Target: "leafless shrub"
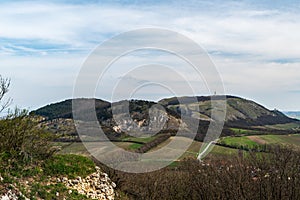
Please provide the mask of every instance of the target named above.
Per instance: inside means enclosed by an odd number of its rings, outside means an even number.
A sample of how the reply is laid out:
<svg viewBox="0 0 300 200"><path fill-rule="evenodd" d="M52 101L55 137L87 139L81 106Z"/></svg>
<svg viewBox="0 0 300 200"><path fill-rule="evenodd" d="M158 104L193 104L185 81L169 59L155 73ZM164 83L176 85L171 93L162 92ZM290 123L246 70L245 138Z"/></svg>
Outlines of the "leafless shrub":
<svg viewBox="0 0 300 200"><path fill-rule="evenodd" d="M202 162L192 159L182 161L177 167L166 168L155 172L144 174L129 174L116 171L110 169L110 174L113 174L112 179L119 181L118 189L127 195L131 199L300 199L300 152L291 148L276 146L272 146L268 148L268 153L263 153L251 152L243 156L238 155L232 158L212 159Z"/></svg>
<svg viewBox="0 0 300 200"><path fill-rule="evenodd" d="M8 90L8 89L10 86L10 79L6 78L3 78L0 74L0 113L5 109L11 104L12 100L13 99L9 98L5 101L3 100L5 95L7 94Z"/></svg>

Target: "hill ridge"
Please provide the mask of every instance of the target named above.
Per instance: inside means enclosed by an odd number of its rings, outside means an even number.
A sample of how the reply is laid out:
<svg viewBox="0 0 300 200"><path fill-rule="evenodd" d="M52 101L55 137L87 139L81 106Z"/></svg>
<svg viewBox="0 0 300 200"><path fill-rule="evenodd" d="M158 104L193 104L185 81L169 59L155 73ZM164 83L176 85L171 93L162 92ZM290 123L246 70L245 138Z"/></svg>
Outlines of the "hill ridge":
<svg viewBox="0 0 300 200"><path fill-rule="evenodd" d="M188 96L164 98L157 102L151 101L134 99L117 101L112 103L101 99L93 98L78 98L79 101L94 100L97 115L100 120L106 120L112 118L111 106L121 104L125 101L129 103L130 109L138 118L141 118L148 115L148 109L155 104L161 105L167 110L168 114L178 117L182 114L186 115L192 118L196 118L202 120L211 120L211 109L210 102L212 98L215 101L221 101L225 99L227 107L226 124L232 126L256 126L277 124L290 123L298 120L287 117L285 114L277 110L270 110L252 100L230 95L218 95L214 96L198 96L194 97ZM36 110L30 113L46 117L47 119L66 118L72 118L72 99L67 99L63 101L49 104Z"/></svg>

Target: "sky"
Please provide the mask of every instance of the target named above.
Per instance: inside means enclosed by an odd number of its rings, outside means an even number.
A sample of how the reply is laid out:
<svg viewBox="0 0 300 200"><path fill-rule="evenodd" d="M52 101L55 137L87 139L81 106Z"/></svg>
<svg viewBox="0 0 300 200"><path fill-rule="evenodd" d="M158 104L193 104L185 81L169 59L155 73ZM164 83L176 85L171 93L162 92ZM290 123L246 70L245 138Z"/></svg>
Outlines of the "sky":
<svg viewBox="0 0 300 200"><path fill-rule="evenodd" d="M13 98L13 105L31 110L48 104L66 99L72 98L74 85L77 76L82 66L92 51L100 44L126 31L153 27L171 30L186 36L201 46L209 55L216 67L223 81L225 93L253 100L270 109L278 109L283 111L294 110L300 110L299 100L300 96L300 2L290 0L284 1L272 0L226 1L217 0L207 1L190 0L186 1L97 1L70 0L36 1L13 1L1 0L0 5L0 75L11 78L11 87L7 96ZM150 63L154 60L164 65L173 65L194 86L199 86L196 90L197 95L209 95L213 91L208 91L203 81L194 76L184 64L164 52L153 52L149 50L135 52L113 64L103 79L106 90L96 89L95 97L107 100L111 99L111 89L121 79L143 84L146 80L161 77L179 87L177 95L191 95L184 90L180 88L181 82L154 71L142 77L134 73L124 76L131 65L135 66ZM139 88L133 97L154 100L173 95L155 86L149 87ZM128 42L134 41L134 38L128 38Z"/></svg>

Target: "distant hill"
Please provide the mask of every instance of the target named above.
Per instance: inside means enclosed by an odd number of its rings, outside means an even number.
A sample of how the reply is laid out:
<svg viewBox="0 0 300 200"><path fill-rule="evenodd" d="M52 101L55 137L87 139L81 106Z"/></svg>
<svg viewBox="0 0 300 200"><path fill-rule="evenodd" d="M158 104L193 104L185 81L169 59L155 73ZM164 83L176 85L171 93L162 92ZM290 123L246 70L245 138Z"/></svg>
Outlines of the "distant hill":
<svg viewBox="0 0 300 200"><path fill-rule="evenodd" d="M294 118L300 120L300 111L287 111L285 112L284 113L284 114L291 118Z"/></svg>
<svg viewBox="0 0 300 200"><path fill-rule="evenodd" d="M227 102L227 110L225 124L231 127L240 127L259 126L290 123L297 121L288 117L279 111L277 110L269 110L256 102L238 97L232 96L226 96ZM195 103L195 98L189 97L181 97L177 98L175 97L161 100L160 103L170 109L180 113L184 112L187 115L205 120L210 120L211 116L211 97L207 96L203 96L201 97L197 97L197 101ZM213 101L221 101L225 96L215 96Z"/></svg>
<svg viewBox="0 0 300 200"><path fill-rule="evenodd" d="M198 137L199 141L203 138L212 119L211 112L211 96L200 96L198 97L176 97L163 99L158 102L154 102L141 100L126 100L112 103L98 99L75 99L80 102L91 101L95 102L96 113L99 121L104 128L104 131L112 138L120 137L122 133L138 129L146 133L155 132L159 130L170 133L175 132L179 126L184 127L187 132L198 126L195 119L199 119ZM230 127L241 128L247 128L298 122L298 120L290 118L279 111L275 110L269 110L256 102L238 97L232 96L226 96L227 101L227 110L225 122L225 133ZM58 103L51 104L36 110L30 113L44 117L44 123L48 126L50 130L63 135L76 135L74 124L71 129L70 122L72 118L72 100L66 100ZM163 110L155 109L150 111L153 113L149 116L149 111L154 105L163 107ZM113 117L112 112L112 104L118 109L118 114ZM212 101L221 101L225 96L214 96ZM129 106L130 116L125 115L126 107ZM188 121L182 122L181 115L187 116ZM82 108L82 113L88 115L89 111ZM83 116L83 120L89 118ZM227 132L225 135L232 134Z"/></svg>
<svg viewBox="0 0 300 200"><path fill-rule="evenodd" d="M69 119L72 118L72 101L71 99L60 102L50 104L31 112L31 114L34 114L45 117L49 120L61 118L65 118ZM78 101L84 101L91 100L95 101L95 107L97 111L101 113L102 117L105 118L111 117L112 116L105 112L111 105L110 103L99 99L78 99Z"/></svg>
<svg viewBox="0 0 300 200"><path fill-rule="evenodd" d="M162 99L158 103L149 101L139 100L133 100L127 101L132 118L138 121L143 120L148 117L148 112L150 107L156 104L162 105L170 116L174 116L175 118L179 118L181 114L206 121L211 120L211 96L200 96L198 97L177 97ZM256 102L238 97L232 96L226 96L227 104L226 125L231 126L258 126L290 123L298 121L289 117L288 117L283 113L277 110L269 110ZM45 117L50 120L54 119L63 118L72 119L72 100L67 100L60 102L51 104L31 112L34 114ZM85 101L90 100L95 101L95 105L97 116L100 121L110 120L112 117L111 103L109 102L98 99L79 99L76 101ZM300 112L287 112L286 114L290 116L300 116ZM222 100L225 96L214 97L214 101ZM121 102L112 103L115 105L121 104L126 101L119 101Z"/></svg>
<svg viewBox="0 0 300 200"><path fill-rule="evenodd" d="M77 102L83 103L82 110L82 120L88 120L90 111L84 108L84 102L91 101L95 102L96 114L104 132L112 139L115 139L120 136L125 132L137 130L148 134L153 132L156 133L159 129L170 133L176 131L179 126L183 124L178 114L170 109L166 108L162 111L153 108L151 117L149 114L149 109L154 105L158 105L157 103L149 101L137 100L123 101L111 103L98 99L76 99ZM42 123L48 127L51 131L61 135L75 136L76 132L74 124L70 124L70 120L72 119L72 100L66 100L61 102L51 104L31 112L32 115L37 115L43 117ZM112 116L112 104L116 109L117 115ZM130 116L127 116L125 110L129 105ZM183 127L187 127L187 125L183 125Z"/></svg>

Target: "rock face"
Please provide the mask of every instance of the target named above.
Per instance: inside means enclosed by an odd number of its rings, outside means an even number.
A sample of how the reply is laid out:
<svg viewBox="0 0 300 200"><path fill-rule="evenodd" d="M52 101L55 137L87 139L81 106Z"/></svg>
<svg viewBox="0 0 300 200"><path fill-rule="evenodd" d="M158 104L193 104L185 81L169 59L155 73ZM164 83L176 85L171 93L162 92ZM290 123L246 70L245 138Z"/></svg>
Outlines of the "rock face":
<svg viewBox="0 0 300 200"><path fill-rule="evenodd" d="M0 173L0 187L2 183L5 188L6 188L6 192L5 192L1 194L0 192L0 200L18 200L20 196L21 197L25 200L29 200L29 198L25 197L18 189L16 186L18 186L15 183L11 184L7 184L3 183L4 178L3 178ZM8 189L9 188L11 189Z"/></svg>
<svg viewBox="0 0 300 200"><path fill-rule="evenodd" d="M72 190L77 190L79 194L81 194L85 195L89 198L101 200L113 200L115 196L115 192L114 189L117 185L115 183L111 181L107 174L101 172L99 167L96 167L96 172L84 178L80 177L78 177L75 179L69 179L65 177L61 179L57 179L57 183L58 182L64 183L70 190L69 193L72 193Z"/></svg>
<svg viewBox="0 0 300 200"><path fill-rule="evenodd" d="M16 194L10 190L8 192L2 196L0 196L0 200L17 200L18 198Z"/></svg>
<svg viewBox="0 0 300 200"><path fill-rule="evenodd" d="M22 199L26 200L30 200L30 199L26 197L20 192L16 189L14 185L11 184L10 187L14 188L12 191L11 189L9 190L5 193L0 195L0 200L18 200L20 196L21 198L22 196Z"/></svg>

